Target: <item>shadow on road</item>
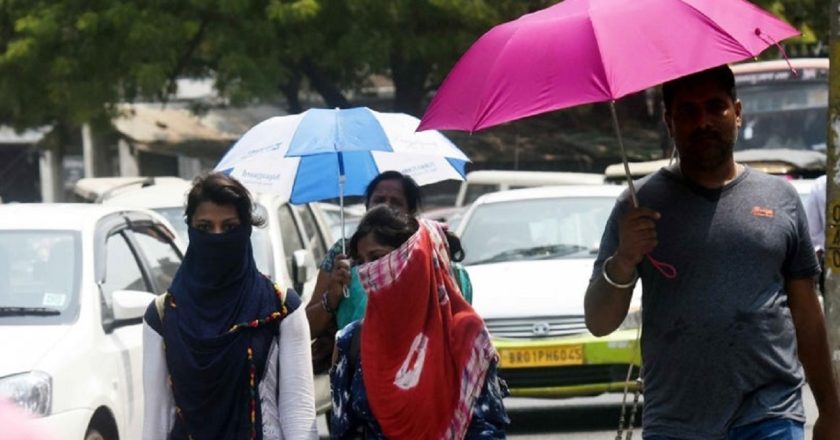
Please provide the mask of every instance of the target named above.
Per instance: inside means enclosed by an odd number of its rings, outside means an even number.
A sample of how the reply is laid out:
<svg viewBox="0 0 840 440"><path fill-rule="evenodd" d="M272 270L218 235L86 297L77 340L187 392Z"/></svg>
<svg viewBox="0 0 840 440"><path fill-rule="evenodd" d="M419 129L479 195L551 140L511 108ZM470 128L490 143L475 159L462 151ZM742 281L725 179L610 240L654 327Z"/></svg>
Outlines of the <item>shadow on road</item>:
<svg viewBox="0 0 840 440"><path fill-rule="evenodd" d="M508 412L511 422L507 430L508 434L551 433L591 431L617 430L621 405L592 405L571 407L567 406L555 406L520 408L508 408ZM635 416L635 427L641 427L641 408Z"/></svg>

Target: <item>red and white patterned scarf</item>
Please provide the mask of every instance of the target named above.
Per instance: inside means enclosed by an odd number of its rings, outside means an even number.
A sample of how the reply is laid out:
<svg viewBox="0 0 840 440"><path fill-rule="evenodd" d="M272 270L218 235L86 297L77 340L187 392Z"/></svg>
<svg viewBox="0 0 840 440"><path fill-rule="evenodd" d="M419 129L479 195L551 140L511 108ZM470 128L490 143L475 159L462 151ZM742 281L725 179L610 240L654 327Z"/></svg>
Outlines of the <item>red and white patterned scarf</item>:
<svg viewBox="0 0 840 440"><path fill-rule="evenodd" d="M462 439L470 422L474 403L482 389L488 367L496 354L483 321L461 295L456 282L450 276L446 237L441 224L421 219L418 231L399 248L376 261L359 267L360 279L369 296L361 338L361 359L364 382L371 409L385 436L391 439Z"/></svg>

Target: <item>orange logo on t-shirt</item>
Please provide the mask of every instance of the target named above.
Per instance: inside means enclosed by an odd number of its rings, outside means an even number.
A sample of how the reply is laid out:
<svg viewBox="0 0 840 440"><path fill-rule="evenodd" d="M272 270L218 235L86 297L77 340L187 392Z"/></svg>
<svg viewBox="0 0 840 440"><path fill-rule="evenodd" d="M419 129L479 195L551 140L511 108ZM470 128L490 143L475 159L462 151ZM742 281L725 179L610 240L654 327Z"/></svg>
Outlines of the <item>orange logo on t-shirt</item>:
<svg viewBox="0 0 840 440"><path fill-rule="evenodd" d="M769 208L764 208L756 206L752 208L752 215L759 217L773 218L774 217L774 213L773 209Z"/></svg>

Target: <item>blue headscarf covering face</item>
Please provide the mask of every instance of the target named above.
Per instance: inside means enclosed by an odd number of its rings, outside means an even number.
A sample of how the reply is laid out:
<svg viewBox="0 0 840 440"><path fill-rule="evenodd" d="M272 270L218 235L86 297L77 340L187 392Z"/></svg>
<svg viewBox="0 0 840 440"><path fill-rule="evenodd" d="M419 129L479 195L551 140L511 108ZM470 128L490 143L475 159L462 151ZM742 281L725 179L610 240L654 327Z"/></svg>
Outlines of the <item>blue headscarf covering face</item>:
<svg viewBox="0 0 840 440"><path fill-rule="evenodd" d="M262 375L270 344L277 331L277 325L262 326L231 332L231 327L237 324L265 318L281 307L272 282L257 271L250 243L251 225L241 225L225 233L215 235L189 227L189 247L169 290L175 304L168 303L163 321L166 360L172 380L173 395L180 414L173 427L171 438L209 438L242 439L251 437L250 405L251 401L250 367L255 366L257 384ZM262 438L258 388L255 393L257 438ZM254 350L253 362L248 359L248 347Z"/></svg>

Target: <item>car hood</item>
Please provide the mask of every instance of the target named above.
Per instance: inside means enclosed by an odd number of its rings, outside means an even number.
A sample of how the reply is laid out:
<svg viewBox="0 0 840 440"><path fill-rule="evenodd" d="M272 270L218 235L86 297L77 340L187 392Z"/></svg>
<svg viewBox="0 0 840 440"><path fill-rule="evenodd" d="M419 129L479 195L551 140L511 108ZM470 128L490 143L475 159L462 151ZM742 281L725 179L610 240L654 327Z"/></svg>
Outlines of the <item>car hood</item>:
<svg viewBox="0 0 840 440"><path fill-rule="evenodd" d="M0 357L0 377L28 371L39 368L39 363L69 332L71 327L66 325L30 326L0 325L0 338L3 342Z"/></svg>
<svg viewBox="0 0 840 440"><path fill-rule="evenodd" d="M594 258L570 258L564 259L519 261L466 266L473 288L473 306L480 316L486 319L516 317L570 315L583 315L583 301L593 266Z"/></svg>

